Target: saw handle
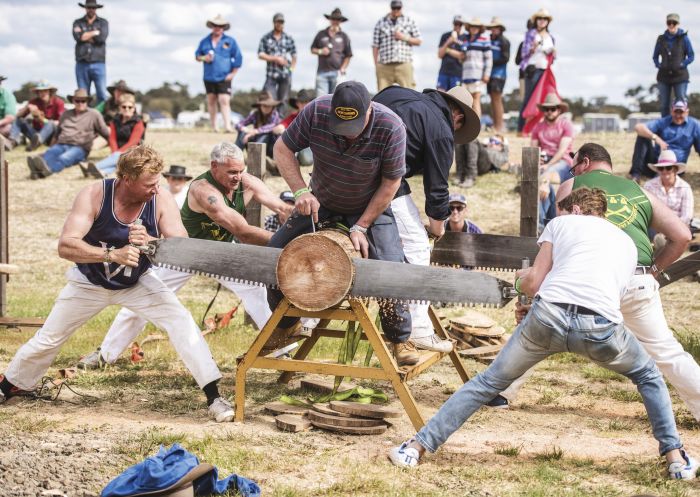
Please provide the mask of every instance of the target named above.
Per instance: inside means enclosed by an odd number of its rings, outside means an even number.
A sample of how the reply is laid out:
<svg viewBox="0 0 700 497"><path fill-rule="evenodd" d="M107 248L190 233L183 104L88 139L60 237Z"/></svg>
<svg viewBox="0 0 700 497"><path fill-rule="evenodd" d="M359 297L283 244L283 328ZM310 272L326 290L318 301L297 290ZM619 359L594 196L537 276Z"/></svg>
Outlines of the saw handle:
<svg viewBox="0 0 700 497"><path fill-rule="evenodd" d="M522 305L527 305L531 303L529 297L523 293L519 293L518 296L519 303ZM526 257L522 259L521 264L521 269L526 269L530 267L530 262L529 258Z"/></svg>
<svg viewBox="0 0 700 497"><path fill-rule="evenodd" d="M125 269L124 274L127 278L131 277L133 268L131 266L127 266ZM133 224L138 225L142 225L143 223L141 219L137 218ZM136 247L139 248L141 251L141 247Z"/></svg>

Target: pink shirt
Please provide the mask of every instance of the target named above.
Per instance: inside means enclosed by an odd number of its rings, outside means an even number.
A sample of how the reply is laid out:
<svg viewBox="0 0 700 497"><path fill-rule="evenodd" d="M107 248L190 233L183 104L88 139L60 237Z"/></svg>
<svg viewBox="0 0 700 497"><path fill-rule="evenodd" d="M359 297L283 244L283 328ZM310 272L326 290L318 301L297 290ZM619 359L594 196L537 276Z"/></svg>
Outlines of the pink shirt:
<svg viewBox="0 0 700 497"><path fill-rule="evenodd" d="M545 151L548 155L553 156L558 150L561 139L565 137L571 137L572 141L567 148L562 159L571 165L573 161L568 153L572 151L574 132L573 125L569 120L559 117L553 124L549 124L544 119L535 125L531 133L531 139L538 142L540 148Z"/></svg>

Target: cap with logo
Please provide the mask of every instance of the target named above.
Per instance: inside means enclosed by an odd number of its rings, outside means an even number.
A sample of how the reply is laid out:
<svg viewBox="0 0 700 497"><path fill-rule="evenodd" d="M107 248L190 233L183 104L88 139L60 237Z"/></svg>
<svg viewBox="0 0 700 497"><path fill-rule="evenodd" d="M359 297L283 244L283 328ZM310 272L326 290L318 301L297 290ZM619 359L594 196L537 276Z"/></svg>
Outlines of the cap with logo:
<svg viewBox="0 0 700 497"><path fill-rule="evenodd" d="M283 191L280 195L279 197L282 201L290 203L295 203L294 194L290 191Z"/></svg>
<svg viewBox="0 0 700 497"><path fill-rule="evenodd" d="M466 206L467 205L466 198L463 194L459 193L453 193L449 195L449 202L450 204L454 203L458 203L462 204Z"/></svg>
<svg viewBox="0 0 700 497"><path fill-rule="evenodd" d="M361 133L365 126L365 120L370 104L370 96L368 90L362 83L355 81L348 81L338 85L333 93L331 103L331 114L329 120L329 126L331 133L338 135L353 137L357 136Z"/></svg>

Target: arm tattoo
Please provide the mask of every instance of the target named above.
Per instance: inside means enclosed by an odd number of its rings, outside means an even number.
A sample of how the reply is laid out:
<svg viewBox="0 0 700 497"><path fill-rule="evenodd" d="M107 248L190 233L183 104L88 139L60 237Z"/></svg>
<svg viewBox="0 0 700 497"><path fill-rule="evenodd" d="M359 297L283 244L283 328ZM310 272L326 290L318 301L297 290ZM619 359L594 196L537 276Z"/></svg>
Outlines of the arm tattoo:
<svg viewBox="0 0 700 497"><path fill-rule="evenodd" d="M217 200L215 196L212 195L208 197L207 200L211 206L215 204Z"/></svg>

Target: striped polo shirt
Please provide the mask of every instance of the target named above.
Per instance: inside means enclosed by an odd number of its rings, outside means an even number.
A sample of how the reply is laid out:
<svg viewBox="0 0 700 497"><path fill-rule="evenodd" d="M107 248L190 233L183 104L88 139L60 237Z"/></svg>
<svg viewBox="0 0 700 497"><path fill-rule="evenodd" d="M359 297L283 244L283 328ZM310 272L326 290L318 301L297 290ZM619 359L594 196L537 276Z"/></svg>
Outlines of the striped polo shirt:
<svg viewBox="0 0 700 497"><path fill-rule="evenodd" d="M406 171L405 161L406 131L400 118L388 108L376 102L371 102L372 112L369 123L361 135L351 142L345 137L332 134L329 130L329 119L332 95L325 95L314 100L302 110L282 136L284 142L294 153L310 146L313 153L314 164L310 187L320 204L329 210L343 214L362 214L383 178L394 179L403 177Z"/></svg>

